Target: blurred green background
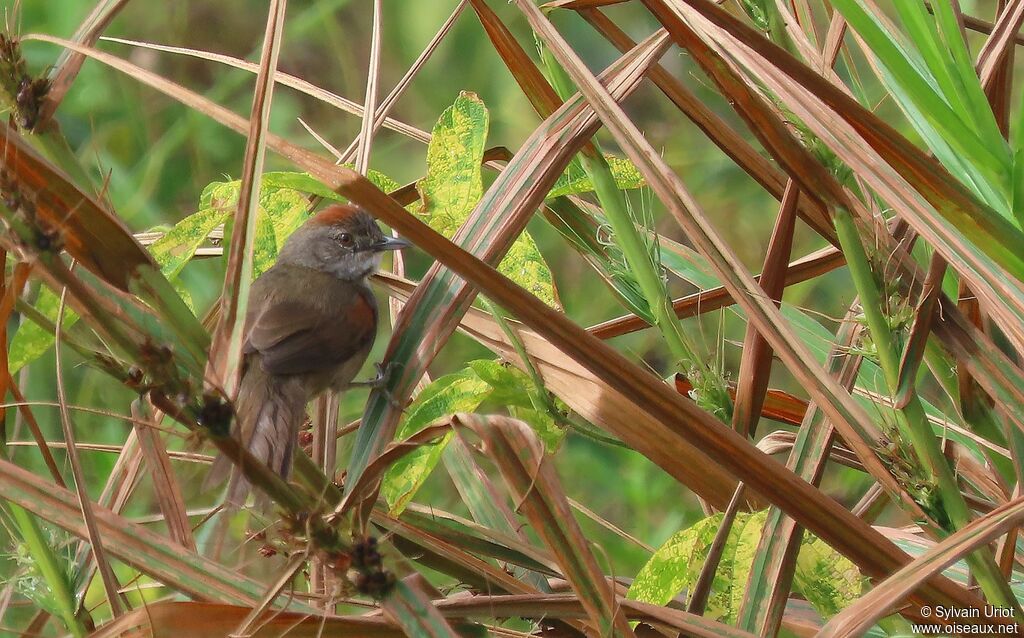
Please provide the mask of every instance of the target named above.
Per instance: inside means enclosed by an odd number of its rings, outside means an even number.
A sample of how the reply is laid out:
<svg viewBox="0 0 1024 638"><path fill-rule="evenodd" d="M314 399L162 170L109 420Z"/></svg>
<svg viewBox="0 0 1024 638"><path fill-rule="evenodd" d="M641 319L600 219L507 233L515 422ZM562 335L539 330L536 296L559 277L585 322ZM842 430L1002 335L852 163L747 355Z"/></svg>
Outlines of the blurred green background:
<svg viewBox="0 0 1024 638"><path fill-rule="evenodd" d="M200 191L211 182L238 178L244 153L245 139L128 77L89 60L57 113L65 134L98 181L109 180L108 195L118 213L135 232L172 223L195 211ZM643 86L625 106L686 183L720 231L753 272L758 272L776 215L778 204L730 161L650 85ZM703 515L693 495L641 456L570 435L556 458L568 495L653 547ZM472 11L468 8L391 114L426 131L462 90L476 92L488 106L492 122L488 146L504 145L514 151L539 121L488 41ZM295 0L289 4L279 69L361 103L365 88L372 4L366 0ZM111 36L208 51L257 61L266 19L266 4L239 0L160 2L137 0L128 4L105 33ZM209 97L240 114L248 115L255 76L200 59L102 41L98 46ZM567 315L587 326L626 312L584 262L538 217L529 227L551 267ZM384 0L381 98L392 88L455 6L455 0ZM282 86L274 94L271 130L311 149L323 150L299 123L299 117L335 146L344 149L359 132L360 120ZM91 8L92 2L27 0L16 13L8 2L6 14L15 31L70 37ZM132 393L85 367L68 350L63 371L72 404L127 413ZM788 289L785 301L810 309L831 332L854 294L843 271ZM384 128L375 136L371 166L404 184L424 173L425 146ZM722 358L734 378L744 326L732 311L723 311L685 323L710 358ZM591 523L583 521L612 574L634 573L647 558L647 551ZM618 53L577 16L558 12L555 22L594 70L605 67ZM663 57L663 64L741 132L752 139L735 114L677 48ZM183 277L201 311L207 309L223 280L220 261L208 260L188 266ZM80 442L120 444L129 430L127 422L80 412L74 416ZM657 333L646 331L614 340L614 344L664 376L670 369ZM465 362L489 353L457 334L431 368L433 377L460 369ZM55 400L53 350L25 371L29 400ZM608 8L608 14L636 39L653 32L655 22L641 7L630 4ZM455 492L439 470L417 500L464 515ZM204 468L176 464L188 503L214 503L216 494L199 495ZM87 451L91 495L96 499L116 456ZM58 47L29 41L23 46L32 72L38 73L56 60ZM534 51L532 37L516 9L503 2L491 2L529 51ZM847 502L857 499L857 480L851 473L839 472L827 476L826 488ZM824 242L802 227L792 252L795 258L822 247ZM48 438L62 438L55 408L35 409ZM157 512L144 483L128 512L135 517ZM366 395L354 392L344 397L345 420L357 418ZM674 240L687 241L658 208L654 211L659 230ZM15 460L37 471L43 470L37 451L19 448ZM411 252L409 274L417 279L430 264L424 254ZM989 19L993 3L964 3L964 11ZM771 385L801 394L784 372L777 369ZM292 170L283 159L268 153L266 170ZM383 326L371 361L379 359L389 336ZM882 100L877 110L900 122L895 106ZM651 196L634 192L635 204L650 206ZM682 282L673 282L674 295L693 291ZM170 443L181 450L190 445L183 437ZM613 141L602 135L605 150L615 152ZM13 413L8 412L8 432L12 433ZM0 577L11 566L0 561ZM782 426L761 427L761 435ZM868 95L881 92L869 82ZM23 427L16 438L29 438Z"/></svg>

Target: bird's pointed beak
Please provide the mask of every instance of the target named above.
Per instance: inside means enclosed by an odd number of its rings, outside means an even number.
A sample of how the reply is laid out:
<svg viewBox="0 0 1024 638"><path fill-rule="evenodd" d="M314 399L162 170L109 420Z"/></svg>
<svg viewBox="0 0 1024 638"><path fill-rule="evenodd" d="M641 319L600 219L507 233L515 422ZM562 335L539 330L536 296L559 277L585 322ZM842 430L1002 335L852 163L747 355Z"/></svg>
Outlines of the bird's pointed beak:
<svg viewBox="0 0 1024 638"><path fill-rule="evenodd" d="M394 237L386 237L370 246L374 252L380 252L392 250L401 250L412 246L412 243L405 239Z"/></svg>

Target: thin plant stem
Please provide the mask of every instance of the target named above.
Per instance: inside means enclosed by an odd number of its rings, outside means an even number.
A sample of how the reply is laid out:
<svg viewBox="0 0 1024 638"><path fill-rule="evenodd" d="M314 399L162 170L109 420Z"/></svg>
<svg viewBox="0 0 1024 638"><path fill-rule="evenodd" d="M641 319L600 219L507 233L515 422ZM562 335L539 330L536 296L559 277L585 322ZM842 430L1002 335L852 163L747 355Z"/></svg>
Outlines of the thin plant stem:
<svg viewBox="0 0 1024 638"><path fill-rule="evenodd" d="M592 140L593 151L583 151L578 156L584 170L593 184L595 193L613 230L614 240L622 252L628 266L646 300L655 325L661 333L679 371L691 377L698 394L698 403L728 424L731 420L732 403L723 379L700 358L694 345L685 333L673 309L659 261L655 254L657 249L657 238L647 239L638 231L623 194L618 188L607 162L604 158L596 141ZM571 80L546 48L541 46L541 55L550 80L557 93L564 99L576 92Z"/></svg>
<svg viewBox="0 0 1024 638"><path fill-rule="evenodd" d="M899 385L900 357L894 343L888 319L884 314L882 296L874 278L869 261L852 216L849 211L837 207L834 217L837 234L856 288L884 377L891 393L895 393ZM971 520L969 509L961 494L955 477L931 428L916 390L912 386L905 404L899 411L897 420L902 434L906 436L931 479L935 481L941 500L939 504L953 529L939 530L944 535L966 526ZM1018 617L1024 616L1008 584L998 568L990 549L982 548L971 554L968 558L975 576L991 603L1016 610Z"/></svg>
<svg viewBox="0 0 1024 638"><path fill-rule="evenodd" d="M51 543L44 537L44 533L35 516L14 503L6 502L2 504L17 528L19 534L40 575L46 583L62 621L75 638L83 638L89 634L83 620L76 615L77 605L72 587L66 574L62 568ZM6 459L6 446L0 446L0 458Z"/></svg>

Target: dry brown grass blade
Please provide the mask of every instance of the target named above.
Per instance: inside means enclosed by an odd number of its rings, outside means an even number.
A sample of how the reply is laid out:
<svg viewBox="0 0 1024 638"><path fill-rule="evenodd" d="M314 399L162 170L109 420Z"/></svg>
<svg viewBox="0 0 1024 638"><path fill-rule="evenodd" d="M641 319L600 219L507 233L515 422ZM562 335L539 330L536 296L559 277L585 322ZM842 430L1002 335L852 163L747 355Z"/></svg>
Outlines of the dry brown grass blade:
<svg viewBox="0 0 1024 638"><path fill-rule="evenodd" d="M279 570L277 578L268 588L263 597L238 624L236 628L227 635L234 636L250 636L258 631L266 621L274 617L267 618L267 612L278 597L293 581L297 572L306 564L306 554L298 553L290 558L288 564Z"/></svg>
<svg viewBox="0 0 1024 638"><path fill-rule="evenodd" d="M378 216L475 286L592 373L623 393L634 412L649 413L659 425L642 431L623 430L612 432L637 450L653 459L672 475L680 475L679 459L666 459L663 450L675 448L681 438L704 450L719 466L730 471L781 508L854 561L868 574L882 575L910 560L903 552L836 503L748 444L745 440L662 384L649 383L644 377L628 373L635 367L620 354L596 339L590 338L583 330L420 222L357 174L339 167L325 173L310 165L320 179L326 179L341 192L376 212ZM981 601L946 579L937 579L923 596L974 607ZM702 465L704 472L714 466Z"/></svg>
<svg viewBox="0 0 1024 638"><path fill-rule="evenodd" d="M777 430L766 435L759 440L757 446L766 453L772 455L791 451L795 446L797 434L793 432L782 430ZM836 463L863 471L863 467L859 463L855 454L847 448L841 445L833 445L829 452L830 460Z"/></svg>
<svg viewBox="0 0 1024 638"><path fill-rule="evenodd" d="M77 442L79 450L121 455L130 446L126 444L122 445ZM193 453L168 450L167 454L170 459L181 461L208 464L213 461L213 457L206 454ZM6 444L12 448L25 447L36 447L36 443L32 441L10 441ZM49 446L55 449L64 449L67 445L62 441L51 441L47 442Z"/></svg>
<svg viewBox="0 0 1024 638"><path fill-rule="evenodd" d="M120 218L112 214L97 202L74 186L70 178L62 174L28 145L5 123L0 129L0 163L10 179L16 180L22 191L32 194L39 221L59 238L68 254L90 271L121 290L127 292L132 271L141 266L156 266L149 253L138 244Z"/></svg>
<svg viewBox="0 0 1024 638"><path fill-rule="evenodd" d="M108 509L118 515L122 513L132 492L137 485L141 474L142 455L134 429L129 433L122 446L121 452L113 467L98 501L99 505ZM82 584L79 590L79 594L84 601L84 594L95 576L96 566L86 542L80 541L74 556L74 562Z"/></svg>
<svg viewBox="0 0 1024 638"><path fill-rule="evenodd" d="M645 410L639 408L615 385L607 382L537 333L515 322L511 323L545 382L546 387L585 419L627 441L640 441L661 429L657 420ZM736 480L701 450L682 438L659 436L654 443L638 449L689 488L718 508L726 507L736 486ZM461 319L460 329L519 368L526 368L505 333L487 313L471 307ZM413 283L379 274L378 279L390 289L392 294L408 298L416 290Z"/></svg>
<svg viewBox="0 0 1024 638"><path fill-rule="evenodd" d="M924 356L928 338L931 332L934 311L941 291L941 283L946 271L946 261L937 253L933 253L920 298L917 303L915 314L900 363L898 390L894 399L896 408L902 408L910 398L918 370Z"/></svg>
<svg viewBox="0 0 1024 638"><path fill-rule="evenodd" d="M942 340L956 360L987 393L998 400L1000 406L1015 427L1024 428L1024 415L1015 409L1019 404L1012 402L1019 398L1024 398L1024 384L1020 384L1020 370L1015 363L1003 354L986 334L972 325L961 313L956 304L940 293L938 300L938 306L932 321L932 331Z"/></svg>
<svg viewBox="0 0 1024 638"><path fill-rule="evenodd" d="M739 483L731 500L724 512L722 520L716 533L697 578L689 595L688 612L699 615L704 615L718 568L737 514L743 502L744 485Z"/></svg>
<svg viewBox="0 0 1024 638"><path fill-rule="evenodd" d="M189 638L224 638L250 610L245 607L209 603L158 601L99 628L92 638L179 638L187 630ZM547 618L580 619L586 616L577 596L565 594L540 595L457 595L435 602L437 609L448 618L481 617L519 617L540 620ZM267 612L260 620L259 629L251 638L325 638L329 636L364 636L368 638L402 638L405 634L381 616L351 616L323 618L295 612ZM623 608L629 619L650 623L700 638L753 638L752 634L738 630L725 624L676 610L628 600L621 600Z"/></svg>
<svg viewBox="0 0 1024 638"><path fill-rule="evenodd" d="M197 551L181 490L170 463L170 458L163 441L156 430L146 425L135 423L133 429L137 437L153 483L154 493L167 526L170 538L190 551ZM131 404L131 414L135 419L157 423L162 415L158 411L150 417L146 406L140 398Z"/></svg>
<svg viewBox="0 0 1024 638"><path fill-rule="evenodd" d="M58 60L51 75L51 85L39 114L39 126L44 127L51 118L73 82L85 60L85 56L76 52L66 51ZM129 0L100 0L72 36L73 40L90 46L96 43L101 34L121 10L127 5Z"/></svg>
<svg viewBox="0 0 1024 638"><path fill-rule="evenodd" d="M733 428L745 436L753 434L767 393L772 363L772 349L752 325L748 325L744 338L733 415ZM785 288L786 272L792 248L796 219L797 204L801 193L791 179L787 184L776 222L765 257L761 275L757 281L766 295L776 303L780 303Z"/></svg>
<svg viewBox="0 0 1024 638"><path fill-rule="evenodd" d="M373 15L371 31L371 40L363 114L355 165L357 171L365 175L368 169L374 129L374 122L376 118L381 50L382 0L373 0Z"/></svg>
<svg viewBox="0 0 1024 638"><path fill-rule="evenodd" d="M804 530L791 518L776 508L771 508L766 518L738 613L738 625L762 635L776 635L783 619L792 584L797 558ZM801 430L793 436L787 467L813 485L819 485L828 459L837 460L845 451L833 443L834 428L813 404L808 409L800 425ZM828 364L829 370L845 388L851 388L855 383L862 359L850 350L862 333L862 325L854 321L860 310L856 299L844 318L831 349ZM767 436L757 444L763 450ZM856 456L845 450L851 460L856 460Z"/></svg>
<svg viewBox="0 0 1024 638"><path fill-rule="evenodd" d="M1019 250L1010 246L1021 233L1010 221L987 209L937 162L847 94L734 17L713 4L683 0L644 0L660 19L671 24L673 34L698 47L708 48L708 41L717 47L714 59L724 54L741 62L851 168L880 198L893 208L968 281L989 312L1015 345L1024 344L1024 332L1018 318L1024 311L1024 291L1018 281L1002 272L1020 266ZM853 213L869 226L878 222L841 191L817 189L821 195ZM977 250L971 242L984 238L987 243L984 252ZM701 29L704 37L693 35L692 26ZM900 266L913 272L910 264Z"/></svg>
<svg viewBox="0 0 1024 638"><path fill-rule="evenodd" d="M970 525L951 535L878 585L869 593L853 603L831 619L817 636L822 637L859 636L879 619L890 613L897 607L929 577L942 571L975 549L986 545L1024 520L1024 498L1018 498L973 521ZM990 612L983 616L984 620L997 624L1002 624L1013 619L1002 618L1000 608L993 608L996 617Z"/></svg>
<svg viewBox="0 0 1024 638"><path fill-rule="evenodd" d="M617 601L614 588L601 570L587 540L578 525L563 491L550 458L546 457L543 445L529 425L507 417L460 414L453 419L454 427L468 429L483 441L485 453L498 467L519 510L529 519L536 533L549 548L580 600L593 626L599 629L601 636L630 637L634 635Z"/></svg>
<svg viewBox="0 0 1024 638"><path fill-rule="evenodd" d="M90 638L178 638L185 636L192 638L223 638L230 635L250 612L248 607L209 603L163 601L150 604L98 629ZM257 619L258 628L254 633L245 635L255 638L323 638L330 636L357 636L369 638L405 638L401 630L380 617L365 617L325 618L305 613L274 610L266 612Z"/></svg>
<svg viewBox="0 0 1024 638"><path fill-rule="evenodd" d="M823 49L822 64L827 66L833 69L840 52L847 29L847 22L840 12L836 11L831 17L828 30L826 34L825 44Z"/></svg>
<svg viewBox="0 0 1024 638"><path fill-rule="evenodd" d="M277 83L294 89L347 113L362 117L365 111L362 105L325 90L297 77L279 71L275 76ZM105 40L158 51L190 56L219 63L255 74L259 72L259 65L225 55L178 47L174 47L118 38L102 38ZM430 134L416 127L386 116L382 122L383 126L423 143L429 142ZM23 39L35 39L68 46L68 41L41 34L31 34ZM94 53L74 49L91 57L96 57ZM109 56L116 60L116 56Z"/></svg>
<svg viewBox="0 0 1024 638"><path fill-rule="evenodd" d="M543 117L547 117L563 104L561 98L497 15L490 8L485 0L469 0L492 45L535 110Z"/></svg>
<svg viewBox="0 0 1024 638"><path fill-rule="evenodd" d="M832 247L827 247L790 263L786 270L785 286L805 281L829 272L845 264L845 259L840 251ZM673 307L677 317L684 318L718 310L735 304L735 300L723 285L716 288L701 291L673 300ZM601 339L608 339L651 327L646 321L634 315L626 315L591 326L587 331ZM760 281L760 274L754 279Z"/></svg>
<svg viewBox="0 0 1024 638"><path fill-rule="evenodd" d="M447 35L469 0L461 0L452 12L407 71L380 105L373 120L372 130L373 134L384 124L391 110L403 94L416 75L423 67L441 42ZM351 160L363 136L359 135L339 157L340 163L345 163ZM429 141L429 134L423 133L427 137L421 141ZM400 255L395 254L395 259L400 259Z"/></svg>
<svg viewBox="0 0 1024 638"><path fill-rule="evenodd" d="M273 0L270 4L260 64L249 122L246 150L242 169L239 198L232 224L231 240L221 298L219 323L214 333L205 377L231 399L235 397L241 372L244 325L253 270L253 247L259 203L260 184L263 167L275 76L279 54L287 0Z"/></svg>
<svg viewBox="0 0 1024 638"><path fill-rule="evenodd" d="M17 272L17 264L12 271L10 279L6 276L8 261L8 251L0 248L0 356L2 360L0 364L0 401L5 401L10 387L16 385L10 373L8 349L8 331L7 327L14 307L14 303L17 293L10 289L16 285L15 276ZM7 413L7 409L4 405L0 410L0 420L5 420ZM10 434L4 433L4 439L9 440Z"/></svg>
<svg viewBox="0 0 1024 638"><path fill-rule="evenodd" d="M590 101L628 157L636 164L652 189L746 313L748 318L777 353L782 361L837 426L873 477L911 511L920 513L920 509L877 456L875 450L881 440L879 431L866 411L834 380L824 374L805 344L790 331L774 302L765 298L755 282L730 246L724 242L678 177L635 125L610 98L565 40L535 6L523 0L515 0L531 24ZM693 42L685 36L686 27L671 23L674 37L682 39L702 64L713 65L703 54L703 42ZM823 181L832 181L834 189L845 198L829 174L800 147L796 145L792 157L814 165L815 170L802 175L824 173ZM775 130L781 144L791 146L795 143L786 130ZM763 120L767 126L777 128L783 125L774 117ZM751 93L744 84L734 87L738 96ZM736 85L736 80L726 73L716 79ZM756 483L743 481L756 490ZM764 110L753 108L750 115ZM755 108L761 102L753 98Z"/></svg>
<svg viewBox="0 0 1024 638"><path fill-rule="evenodd" d="M258 601L262 586L249 578L186 550L139 525L131 523L107 509L94 505L93 510L98 528L110 554L167 586L196 598L232 604L251 606ZM58 488L10 462L0 460L0 497L20 505L40 518L46 520L80 538L87 538L87 532L74 493Z"/></svg>
<svg viewBox="0 0 1024 638"><path fill-rule="evenodd" d="M399 550L415 559L417 563L457 577L460 581L485 591L495 591L524 594L537 594L536 590L527 583L516 578L502 569L429 532L401 519L395 518L376 510L371 516L373 523L393 536L391 540ZM406 551L409 547L402 544L402 539L411 545L411 551ZM440 559L441 564L435 564L430 558ZM431 553L434 557L424 556L423 550Z"/></svg>
<svg viewBox="0 0 1024 638"><path fill-rule="evenodd" d="M1020 526L1015 526L1009 530L1009 532L998 540L996 552L1000 567L1008 579L1012 577L1015 565L1018 561L1016 553L1016 543L1021 530ZM1022 493L1021 483L1019 481L1014 487L1010 500L1015 500L1021 497Z"/></svg>
<svg viewBox="0 0 1024 638"><path fill-rule="evenodd" d="M504 595L498 596L476 595L471 596L457 595L436 603L439 610L447 616L457 617L461 614L473 616L507 616L539 619L545 617L569 619L574 618L585 618L585 610L576 595L557 593L542 595ZM703 638L753 638L753 634L747 633L725 624L676 609L619 598L618 603L629 619L663 627L668 631L674 630L685 635Z"/></svg>
<svg viewBox="0 0 1024 638"><path fill-rule="evenodd" d="M499 264L572 157L597 130L597 119L578 96L566 102L529 136L516 155L488 188L455 235L454 241L487 263ZM430 268L396 323L384 359L401 363L387 386L388 396L379 391L373 392L364 409L363 420L348 467L349 479L354 480L363 469L393 438L400 415L394 404L408 397L439 349L454 331L459 318L469 306L477 291L436 263ZM656 33L608 67L603 77L616 99L624 99L634 91L643 79L646 69L666 51L667 43L663 33ZM313 172L317 178L332 183L336 178ZM423 304L439 304L443 312L436 312L432 306ZM376 215L375 206L364 206Z"/></svg>
<svg viewBox="0 0 1024 638"><path fill-rule="evenodd" d="M55 354L56 384L57 397L60 404L60 419L65 441L67 445L66 450L74 481L76 494L87 534L86 538L92 550L92 554L98 568L108 604L114 617L120 616L123 612L122 601L119 594L120 587L106 554L105 541L99 530L93 510L93 505L89 498L85 475L75 442L74 428L67 405L61 363L61 340L60 335L64 314L66 293L66 289L61 292L56 322Z"/></svg>
<svg viewBox="0 0 1024 638"><path fill-rule="evenodd" d="M3 357L0 367L0 385L4 390L0 396L6 398L8 390L12 394L24 421L27 425L48 470L57 485L67 487L63 477L31 408L27 403L17 383L10 373L8 364L7 335L6 327L19 295L24 288L32 271L31 263L19 262L14 267L9 281L5 280L3 288L3 295L0 301L0 323L2 327L3 341L0 347ZM4 263L8 252L4 251Z"/></svg>
<svg viewBox="0 0 1024 638"><path fill-rule="evenodd" d="M997 69L1007 54L1012 52L1014 44L1013 38L1017 36L1024 21L1024 0L1009 0L1000 14L994 26L994 30L986 42L979 54L976 68L983 87L988 88L996 76Z"/></svg>
<svg viewBox="0 0 1024 638"><path fill-rule="evenodd" d="M787 179L784 174L707 106L682 83L674 77L663 67L659 65L650 70L650 78L674 105L689 118L728 156L777 199L782 200ZM619 50L624 51L634 46L633 40L619 27L598 9L582 9L579 14L584 18ZM832 243L836 243L834 230L820 202L810 196L799 200L799 211L802 219Z"/></svg>
<svg viewBox="0 0 1024 638"><path fill-rule="evenodd" d="M310 458L326 477L334 477L337 465L337 446L335 433L337 426L339 394L334 392L328 392L315 399L315 411L311 414L312 420L311 426L313 439L308 451ZM313 555L309 570L309 591L314 594L324 596L328 595L327 584L329 580L328 567L320 556Z"/></svg>
<svg viewBox="0 0 1024 638"><path fill-rule="evenodd" d="M573 9L577 10L604 7L626 2L628 0L554 0L541 5L545 10L556 9Z"/></svg>
<svg viewBox="0 0 1024 638"><path fill-rule="evenodd" d="M49 472L55 483L62 487L67 487L37 420L20 389L13 379L8 374L9 386L24 421L27 425L37 447L40 451Z"/></svg>
<svg viewBox="0 0 1024 638"><path fill-rule="evenodd" d="M1010 500L1011 489L999 473L989 464L980 462L973 454L960 443L947 439L944 443L943 452L953 465L959 479L964 485L964 491L977 494L981 500L987 501L991 506L982 509L987 511Z"/></svg>
<svg viewBox="0 0 1024 638"><path fill-rule="evenodd" d="M808 491L806 485L782 475L778 481L775 467L727 436L721 441L713 424L705 428L703 416L692 414L693 410L666 388L659 389L643 380L624 377L622 370L630 369L630 364L615 352L585 340L578 328L566 326L565 318L537 304L536 300L520 291L482 264L432 232L353 172L332 165L315 155L283 144L281 148L289 158L374 211L383 219L454 268L462 275L486 291L490 297L512 309L515 313L562 347L573 342L572 353L610 383L620 383L639 411L650 410L660 422L692 431L696 441L707 445L724 466L738 469L757 483L777 485L780 492L772 497L784 501L789 510L798 511L809 527L867 565L866 570L875 573L904 562L907 558L873 533L857 534L864 541L850 542L842 537L859 528L853 523L847 524L849 513L835 506L840 511L832 511L833 505L820 502L816 492ZM959 600L972 603L977 600L945 581L936 581L937 589L925 591L940 600ZM671 440L679 435L666 428L660 433ZM165 82L164 86L179 96L182 89ZM770 480L757 478L763 471L773 476ZM109 55L118 65L128 68L123 62ZM642 447L650 447L651 434L645 434L648 443ZM151 73L145 81L155 82ZM201 110L209 112L207 102Z"/></svg>
<svg viewBox="0 0 1024 638"><path fill-rule="evenodd" d="M984 88L985 93L1000 132L1005 139L1011 140L1010 133L1011 105L1014 86L1014 79L1013 72L1015 57L1015 45L1011 42L994 70L985 76L989 78ZM996 9L1001 12L1007 4L1007 0L998 0Z"/></svg>
<svg viewBox="0 0 1024 638"><path fill-rule="evenodd" d="M972 16L960 13L960 18L963 22L964 28L983 34L990 35L993 31L995 25L991 22ZM1015 44L1020 45L1024 45L1024 37L1016 33L1013 37ZM926 6L931 13L933 11L930 2L926 2Z"/></svg>

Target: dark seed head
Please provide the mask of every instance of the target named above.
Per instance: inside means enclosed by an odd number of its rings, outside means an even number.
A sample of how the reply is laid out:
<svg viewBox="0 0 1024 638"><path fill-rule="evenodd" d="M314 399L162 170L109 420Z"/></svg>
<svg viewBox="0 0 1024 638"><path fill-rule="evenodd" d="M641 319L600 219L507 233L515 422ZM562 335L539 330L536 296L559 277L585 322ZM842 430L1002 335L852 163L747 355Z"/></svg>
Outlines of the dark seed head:
<svg viewBox="0 0 1024 638"><path fill-rule="evenodd" d="M203 403L198 416L199 424L206 428L216 436L228 436L230 432L230 426L233 415L233 411L230 405L220 395L212 394L206 394L203 398Z"/></svg>
<svg viewBox="0 0 1024 638"><path fill-rule="evenodd" d="M37 249L41 252L47 252L51 250L54 244L53 239L49 234L38 230L35 237L35 244Z"/></svg>
<svg viewBox="0 0 1024 638"><path fill-rule="evenodd" d="M379 570L371 572L360 573L356 580L355 585L358 592L364 595L370 596L376 599L380 599L385 597L389 593L396 583L396 579L393 573L385 570Z"/></svg>
<svg viewBox="0 0 1024 638"><path fill-rule="evenodd" d="M43 101L50 90L50 83L48 79L44 78L33 79L26 76L21 81L15 99L19 115L19 121L22 127L30 131L34 129L37 125Z"/></svg>
<svg viewBox="0 0 1024 638"><path fill-rule="evenodd" d="M377 548L377 540L373 537L368 537L364 540L354 545L352 552L352 566L362 571L379 569L382 563L382 558Z"/></svg>

